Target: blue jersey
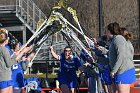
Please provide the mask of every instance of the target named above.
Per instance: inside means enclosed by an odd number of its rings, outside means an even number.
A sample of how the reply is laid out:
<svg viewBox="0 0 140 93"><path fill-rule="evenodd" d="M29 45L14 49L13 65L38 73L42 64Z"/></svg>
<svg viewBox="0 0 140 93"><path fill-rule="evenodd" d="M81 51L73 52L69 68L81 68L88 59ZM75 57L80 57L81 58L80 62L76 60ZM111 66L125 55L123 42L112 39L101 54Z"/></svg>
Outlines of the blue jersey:
<svg viewBox="0 0 140 93"><path fill-rule="evenodd" d="M79 66L80 68L81 64L77 57L76 56L72 56L71 61L70 62L66 61L64 54L62 53L60 56L60 71L59 72L64 74L68 74L67 73L72 75L76 75L76 71L78 68Z"/></svg>
<svg viewBox="0 0 140 93"><path fill-rule="evenodd" d="M97 49L92 49L92 52L93 50L98 57L97 64L98 62L99 66L102 70L102 73L99 69L99 75L102 81L104 81L106 85L108 85L112 84L112 79L110 75L110 68L109 63L109 59L107 55L102 54L102 51L101 51Z"/></svg>
<svg viewBox="0 0 140 93"><path fill-rule="evenodd" d="M24 76L23 71L21 66L21 62L12 66L12 79L14 83L13 87L18 87L19 88L24 87Z"/></svg>
<svg viewBox="0 0 140 93"><path fill-rule="evenodd" d="M14 54L13 53L13 51L11 50L9 45L5 45L5 46L9 51L10 55Z"/></svg>
<svg viewBox="0 0 140 93"><path fill-rule="evenodd" d="M80 60L82 64L86 63L86 60L88 62L92 62L92 58L87 54L89 53L86 53L82 48L80 55Z"/></svg>
<svg viewBox="0 0 140 93"><path fill-rule="evenodd" d="M81 50L80 56L80 60L81 64L84 64L86 61L86 55L87 55L84 50Z"/></svg>
<svg viewBox="0 0 140 93"><path fill-rule="evenodd" d="M81 66L81 64L77 57L75 56L72 57L70 62L67 62L63 53L60 55L60 69L58 75L58 79L60 86L63 84L67 84L69 88L76 88L78 84L77 75L76 74L76 70L79 69L77 68Z"/></svg>

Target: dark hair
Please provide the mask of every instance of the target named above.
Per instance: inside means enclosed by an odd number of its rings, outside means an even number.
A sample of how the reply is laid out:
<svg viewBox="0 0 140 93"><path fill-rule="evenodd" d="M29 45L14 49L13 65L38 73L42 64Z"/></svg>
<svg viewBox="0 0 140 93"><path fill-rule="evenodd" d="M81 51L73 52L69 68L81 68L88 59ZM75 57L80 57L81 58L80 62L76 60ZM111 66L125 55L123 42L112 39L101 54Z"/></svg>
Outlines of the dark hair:
<svg viewBox="0 0 140 93"><path fill-rule="evenodd" d="M66 46L64 49L64 51L68 48L72 49L71 48L70 46Z"/></svg>
<svg viewBox="0 0 140 93"><path fill-rule="evenodd" d="M128 30L124 27L121 27L121 30L119 31L126 31Z"/></svg>
<svg viewBox="0 0 140 93"><path fill-rule="evenodd" d="M104 35L100 37L102 38L97 42L97 45L105 47L107 46L106 42L108 41L107 35Z"/></svg>
<svg viewBox="0 0 140 93"><path fill-rule="evenodd" d="M71 47L70 46L66 46L64 49L65 52L66 48L70 48L71 50Z"/></svg>
<svg viewBox="0 0 140 93"><path fill-rule="evenodd" d="M107 35L103 35L102 37L101 35L101 40L103 41L107 41L108 40Z"/></svg>
<svg viewBox="0 0 140 93"><path fill-rule="evenodd" d="M133 35L130 33L128 31L125 27L122 27L120 31L121 35L124 36L126 40L132 40L133 39ZM125 32L126 30L126 34Z"/></svg>
<svg viewBox="0 0 140 93"><path fill-rule="evenodd" d="M112 35L119 35L120 33L120 27L118 23L116 22L112 23L110 23L107 27L108 29Z"/></svg>
<svg viewBox="0 0 140 93"><path fill-rule="evenodd" d="M17 44L19 43L18 40L14 39L10 40L9 41L8 45L9 45L11 49L15 50Z"/></svg>

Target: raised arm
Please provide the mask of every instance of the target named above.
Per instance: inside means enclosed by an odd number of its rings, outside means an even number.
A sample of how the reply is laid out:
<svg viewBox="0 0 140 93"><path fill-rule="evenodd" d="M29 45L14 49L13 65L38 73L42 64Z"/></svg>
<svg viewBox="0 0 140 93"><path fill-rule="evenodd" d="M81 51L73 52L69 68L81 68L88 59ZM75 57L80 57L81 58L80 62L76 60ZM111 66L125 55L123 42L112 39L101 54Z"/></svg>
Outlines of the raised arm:
<svg viewBox="0 0 140 93"><path fill-rule="evenodd" d="M22 51L18 52L19 51L14 52L16 53L16 60L19 60L21 57L32 49L32 46L28 47L25 47Z"/></svg>
<svg viewBox="0 0 140 93"><path fill-rule="evenodd" d="M58 60L60 60L59 54L58 56L54 51L52 46L49 47L49 48L52 55L52 56Z"/></svg>

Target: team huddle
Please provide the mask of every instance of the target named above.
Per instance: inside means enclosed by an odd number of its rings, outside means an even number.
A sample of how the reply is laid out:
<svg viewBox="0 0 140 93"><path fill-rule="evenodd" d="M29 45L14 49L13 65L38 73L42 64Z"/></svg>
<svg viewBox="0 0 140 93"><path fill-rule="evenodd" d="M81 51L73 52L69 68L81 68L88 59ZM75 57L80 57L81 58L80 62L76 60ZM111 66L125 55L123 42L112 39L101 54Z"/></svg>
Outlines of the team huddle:
<svg viewBox="0 0 140 93"><path fill-rule="evenodd" d="M71 46L66 46L60 55L56 54L54 50L53 51L53 46L50 46L49 49L53 57L60 61L60 65L58 73L58 77L59 85L60 88L62 93L76 93L76 90L79 85L78 77L76 71L79 69L82 74L87 78L87 82L88 88L89 93L102 93L102 86L103 88L105 93L129 93L130 89L130 84L131 84L136 81L134 64L133 61L134 49L130 41L133 37L132 36L125 28L121 28L118 23L114 22L115 23L110 23L107 27L107 32L106 30L105 35L100 38L100 41L96 41L96 39L94 39L92 43L88 44L85 44L86 48L86 51L82 48L80 55L74 54ZM9 38L9 33L6 29L2 28L0 30L0 93L20 93L22 88L24 88L25 84L24 74L23 73L27 68L29 63L34 55L35 51L29 52L32 50L33 46L30 44L20 51L19 51L22 46L18 40L13 40ZM81 79L80 84L82 81Z"/></svg>

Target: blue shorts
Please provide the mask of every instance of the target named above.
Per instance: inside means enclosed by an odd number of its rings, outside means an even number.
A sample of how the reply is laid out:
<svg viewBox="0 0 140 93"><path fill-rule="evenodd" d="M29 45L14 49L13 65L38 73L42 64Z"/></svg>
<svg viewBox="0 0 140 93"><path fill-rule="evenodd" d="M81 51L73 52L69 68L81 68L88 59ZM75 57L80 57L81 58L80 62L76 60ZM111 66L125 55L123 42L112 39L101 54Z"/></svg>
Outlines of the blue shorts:
<svg viewBox="0 0 140 93"><path fill-rule="evenodd" d="M10 86L13 86L13 81L11 80L7 80L9 81L4 81L0 82L0 89L2 89L6 88Z"/></svg>
<svg viewBox="0 0 140 93"><path fill-rule="evenodd" d="M133 67L132 69L130 69L126 71L121 74L116 75L114 79L114 83L117 84L131 84L136 81L135 70Z"/></svg>
<svg viewBox="0 0 140 93"><path fill-rule="evenodd" d="M59 75L58 77L59 85L60 87L63 83L64 84L68 85L69 88L77 88L78 84L78 80L77 77L71 77L73 76L68 77L63 75Z"/></svg>

